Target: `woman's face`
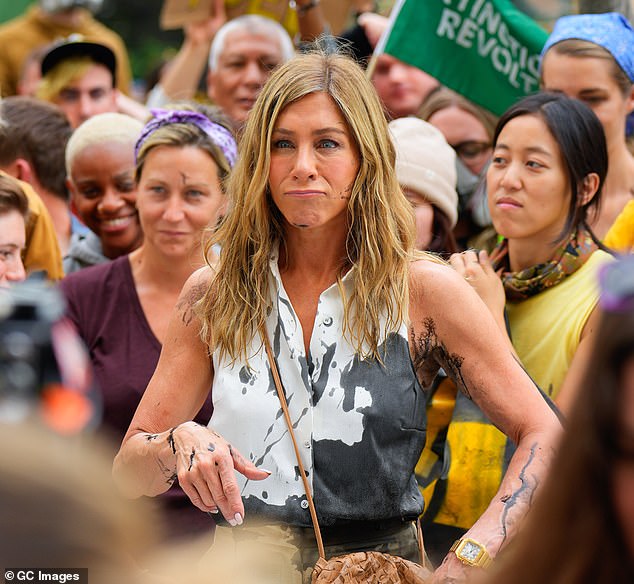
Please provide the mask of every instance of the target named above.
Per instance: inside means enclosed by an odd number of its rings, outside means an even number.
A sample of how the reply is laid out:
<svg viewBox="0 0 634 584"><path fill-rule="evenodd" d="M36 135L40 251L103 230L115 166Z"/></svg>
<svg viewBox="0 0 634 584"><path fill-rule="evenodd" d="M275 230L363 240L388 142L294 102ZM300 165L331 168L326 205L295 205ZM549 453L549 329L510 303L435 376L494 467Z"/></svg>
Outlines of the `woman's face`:
<svg viewBox="0 0 634 584"><path fill-rule="evenodd" d="M606 137L608 151L612 150L615 144L625 144L625 124L628 113L634 109L634 92L625 97L612 74L610 62L606 59L590 57L577 57L559 54L551 49L545 55L542 66L542 82L544 90L560 92L584 102L592 109L602 123Z"/></svg>
<svg viewBox="0 0 634 584"><path fill-rule="evenodd" d="M25 224L24 217L16 210L10 210L7 212L0 214L0 287L7 287L12 282L18 282L24 280L26 277L25 269L22 261L21 254L25 247Z"/></svg>
<svg viewBox="0 0 634 584"><path fill-rule="evenodd" d="M158 146L148 151L139 181L137 205L145 236L144 246L150 246L161 254L171 257L190 257L200 244L202 232L206 227L214 225L224 211L226 200L220 186L217 165L209 153L197 147Z"/></svg>
<svg viewBox="0 0 634 584"><path fill-rule="evenodd" d="M513 119L506 124L499 135L487 173L488 203L494 226L497 232L511 240L546 242L551 242L559 236L565 224L570 205L571 191L562 155L557 143L542 119L534 115L523 115Z"/></svg>
<svg viewBox="0 0 634 584"><path fill-rule="evenodd" d="M634 359L631 359L626 366L624 372L624 381L622 407L620 408L621 418L618 429L619 441L619 456L615 467L613 479L614 502L616 511L626 543L630 553L630 557L634 559L634 425Z"/></svg>
<svg viewBox="0 0 634 584"><path fill-rule="evenodd" d="M433 125L441 131L448 143L455 151L466 167L475 175L479 175L489 161L492 150L490 138L484 125L472 114L452 104L452 106L436 111L427 121Z"/></svg>
<svg viewBox="0 0 634 584"><path fill-rule="evenodd" d="M76 155L72 163L68 184L74 208L80 218L101 240L103 251L106 256L112 259L133 250L141 244L143 236L136 208L137 193L134 181L134 146L111 142L90 145Z"/></svg>
<svg viewBox="0 0 634 584"><path fill-rule="evenodd" d="M402 189L406 197L414 209L416 232L416 248L419 250L426 250L433 239L433 225L434 213L432 204L428 202L425 198L418 193L406 187Z"/></svg>
<svg viewBox="0 0 634 584"><path fill-rule="evenodd" d="M272 133L269 181L269 187L273 201L291 228L305 230L337 225L347 228L347 209L352 187L360 166L358 148L343 116L331 97L320 92L308 95L286 107L277 119Z"/></svg>

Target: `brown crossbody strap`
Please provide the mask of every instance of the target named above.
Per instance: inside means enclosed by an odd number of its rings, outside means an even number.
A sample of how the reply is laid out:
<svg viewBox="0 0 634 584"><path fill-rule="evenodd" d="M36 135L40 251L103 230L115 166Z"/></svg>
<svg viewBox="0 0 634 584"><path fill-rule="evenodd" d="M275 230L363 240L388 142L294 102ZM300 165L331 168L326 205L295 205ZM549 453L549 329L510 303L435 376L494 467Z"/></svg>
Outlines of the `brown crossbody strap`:
<svg viewBox="0 0 634 584"><path fill-rule="evenodd" d="M308 503L317 545L319 557L325 559L325 554L323 542L319 525L316 510L312 496L310 487L301 458L299 448L294 434L292 422L288 411L287 402L276 362L272 352L268 335L262 326L261 332L271 371L275 382L276 388L296 456ZM419 550L421 565L429 568L424 548L424 544L420 518L416 520L417 534L417 541Z"/></svg>
<svg viewBox="0 0 634 584"><path fill-rule="evenodd" d="M316 511L310 488L294 433L293 426L288 409L285 395L277 366L271 348L267 332L263 330L262 335L269 363L276 387L278 395L293 445L305 491L308 503L318 549L319 557L325 559L325 553Z"/></svg>

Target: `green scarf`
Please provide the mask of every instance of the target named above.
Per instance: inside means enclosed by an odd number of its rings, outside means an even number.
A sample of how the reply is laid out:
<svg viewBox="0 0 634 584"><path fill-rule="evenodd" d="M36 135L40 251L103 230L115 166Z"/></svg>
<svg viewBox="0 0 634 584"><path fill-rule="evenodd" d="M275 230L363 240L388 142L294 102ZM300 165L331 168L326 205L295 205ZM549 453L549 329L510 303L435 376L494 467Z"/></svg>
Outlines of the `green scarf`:
<svg viewBox="0 0 634 584"><path fill-rule="evenodd" d="M504 239L496 246L491 255L494 259L494 270L502 269L502 279L507 301L515 302L524 300L560 283L561 281L584 265L591 255L598 247L587 229L582 227L577 231L573 232L569 238L556 248L550 261L527 268L517 272L510 271L508 255L508 241Z"/></svg>

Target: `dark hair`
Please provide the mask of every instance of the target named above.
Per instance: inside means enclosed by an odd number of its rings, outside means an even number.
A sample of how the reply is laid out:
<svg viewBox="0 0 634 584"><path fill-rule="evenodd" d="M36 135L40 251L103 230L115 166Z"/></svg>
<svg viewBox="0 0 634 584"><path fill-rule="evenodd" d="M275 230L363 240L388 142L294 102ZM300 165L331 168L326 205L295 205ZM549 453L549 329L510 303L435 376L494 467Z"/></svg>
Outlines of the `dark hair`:
<svg viewBox="0 0 634 584"><path fill-rule="evenodd" d="M425 251L429 251L440 255L445 258L454 253L458 253L460 250L458 246L453 232L451 223L447 215L437 206L432 204L433 213L432 230L432 239L427 247Z"/></svg>
<svg viewBox="0 0 634 584"><path fill-rule="evenodd" d="M12 211L18 211L26 220L29 208L28 200L18 181L8 175L0 174L0 215L5 215Z"/></svg>
<svg viewBox="0 0 634 584"><path fill-rule="evenodd" d="M543 120L559 147L567 172L572 193L568 218L557 241L562 241L582 224L589 229L587 222L588 212L598 213L602 189L608 171L608 155L604 131L600 121L591 109L582 102L559 93L543 92L524 98L511 107L500 117L493 136L494 147L502 130L512 120L523 115L534 115ZM586 204L579 204L579 192L584 180L591 173L596 173L600 179L596 195Z"/></svg>
<svg viewBox="0 0 634 584"><path fill-rule="evenodd" d="M3 99L0 103L0 116L5 123L0 130L0 166L8 165L20 157L29 162L39 182L46 190L65 201L69 198L65 182L65 146L73 130L64 114L55 106L37 99L24 96L11 96Z"/></svg>
<svg viewBox="0 0 634 584"><path fill-rule="evenodd" d="M532 584L536 582L548 582L552 584L608 584L634 581L634 562L628 549L614 503L613 480L615 465L620 456L619 439L623 402L625 366L634 358L634 310L628 312L602 313L591 356L587 364L559 451L553 461L550 472L522 529L494 565L488 584Z"/></svg>

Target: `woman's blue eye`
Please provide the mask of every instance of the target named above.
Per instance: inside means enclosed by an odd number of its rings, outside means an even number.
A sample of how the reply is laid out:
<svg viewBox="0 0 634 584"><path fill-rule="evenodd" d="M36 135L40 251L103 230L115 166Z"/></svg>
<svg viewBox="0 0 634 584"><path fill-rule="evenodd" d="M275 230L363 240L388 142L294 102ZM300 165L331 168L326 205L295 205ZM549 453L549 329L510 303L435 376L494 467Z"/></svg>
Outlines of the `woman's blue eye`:
<svg viewBox="0 0 634 584"><path fill-rule="evenodd" d="M279 149L291 148L292 144L289 140L281 139L282 140L278 140L273 143L273 147Z"/></svg>
<svg viewBox="0 0 634 584"><path fill-rule="evenodd" d="M339 145L336 141L328 139L323 139L325 140L320 141L320 146L326 148L335 148Z"/></svg>

